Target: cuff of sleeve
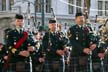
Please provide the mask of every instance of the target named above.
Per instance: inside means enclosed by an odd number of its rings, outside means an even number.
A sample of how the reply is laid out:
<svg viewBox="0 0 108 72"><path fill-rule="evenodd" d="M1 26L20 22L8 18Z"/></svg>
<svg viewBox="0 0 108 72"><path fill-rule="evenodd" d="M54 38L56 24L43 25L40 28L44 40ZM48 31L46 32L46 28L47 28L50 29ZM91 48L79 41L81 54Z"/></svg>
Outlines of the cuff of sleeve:
<svg viewBox="0 0 108 72"><path fill-rule="evenodd" d="M79 50L80 54L85 53L83 52L85 48L83 47L82 46Z"/></svg>
<svg viewBox="0 0 108 72"><path fill-rule="evenodd" d="M53 50L55 49L52 50L50 51L56 53L57 49Z"/></svg>
<svg viewBox="0 0 108 72"><path fill-rule="evenodd" d="M19 55L19 51L15 51L15 55L18 56Z"/></svg>

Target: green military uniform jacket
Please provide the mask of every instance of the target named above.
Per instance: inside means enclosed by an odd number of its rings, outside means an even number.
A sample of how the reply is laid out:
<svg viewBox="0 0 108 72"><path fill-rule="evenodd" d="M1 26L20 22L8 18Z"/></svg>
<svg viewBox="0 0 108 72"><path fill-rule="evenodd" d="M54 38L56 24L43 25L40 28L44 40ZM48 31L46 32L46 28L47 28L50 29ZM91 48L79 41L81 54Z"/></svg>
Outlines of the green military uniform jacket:
<svg viewBox="0 0 108 72"><path fill-rule="evenodd" d="M53 61L57 60L61 60L59 59L63 57L59 55L55 52L58 50L63 50L64 48L63 49L63 44L59 37L55 32L55 34L50 32L51 31L47 32L46 32L43 38L42 43L43 50L45 53L47 61L48 60L55 60Z"/></svg>
<svg viewBox="0 0 108 72"><path fill-rule="evenodd" d="M24 50L28 50L27 49L28 46L32 46L33 44L33 39L32 41L29 35L26 40L22 43L20 47L16 49L14 48L15 44L24 36L23 32L25 31L21 31L20 34L17 29L14 29L10 31L7 36L7 46L9 50L10 55L9 53L10 58L9 56L9 62L13 62L24 61L28 61L28 57L24 57L19 55L19 52Z"/></svg>
<svg viewBox="0 0 108 72"><path fill-rule="evenodd" d="M87 55L83 53L83 49L85 48L89 48L89 41L90 41L87 34L86 33L83 29L84 28L77 26L79 25L75 25L69 28L69 39L72 46L72 53L71 51L72 55L77 56L78 56Z"/></svg>

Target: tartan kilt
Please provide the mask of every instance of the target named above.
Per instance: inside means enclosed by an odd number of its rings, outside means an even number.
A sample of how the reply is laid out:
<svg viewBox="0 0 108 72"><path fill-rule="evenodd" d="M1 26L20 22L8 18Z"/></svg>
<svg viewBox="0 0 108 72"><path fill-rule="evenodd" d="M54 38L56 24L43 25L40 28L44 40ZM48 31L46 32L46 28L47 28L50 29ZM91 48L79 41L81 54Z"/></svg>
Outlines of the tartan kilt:
<svg viewBox="0 0 108 72"><path fill-rule="evenodd" d="M69 70L68 72L90 72L90 61L88 56L82 57L84 56L77 56L79 57L75 56L77 57L71 57L70 61L70 65ZM102 69L103 67L104 71L104 72L108 72L108 62L107 64L105 60L103 60L103 66L102 68L101 61L98 57L98 60L97 58L93 58L92 61L92 71L95 72L103 72Z"/></svg>
<svg viewBox="0 0 108 72"><path fill-rule="evenodd" d="M30 63L28 62L18 62L16 63L9 63L9 65L8 72L30 72Z"/></svg>
<svg viewBox="0 0 108 72"><path fill-rule="evenodd" d="M43 68L43 72L63 72L63 64L62 60L56 60L58 61L50 60L46 60L44 63Z"/></svg>
<svg viewBox="0 0 108 72"><path fill-rule="evenodd" d="M43 63L38 63L40 64L34 63L32 63L32 66L33 72L42 72L43 68Z"/></svg>
<svg viewBox="0 0 108 72"><path fill-rule="evenodd" d="M6 72L5 64L4 63L0 63L0 72Z"/></svg>
<svg viewBox="0 0 108 72"><path fill-rule="evenodd" d="M70 68L69 72L89 72L89 69L88 64L89 66L88 60L88 56L71 56L70 62L70 66L69 70Z"/></svg>
<svg viewBox="0 0 108 72"><path fill-rule="evenodd" d="M104 59L105 69L106 72L108 72L108 53L107 53Z"/></svg>

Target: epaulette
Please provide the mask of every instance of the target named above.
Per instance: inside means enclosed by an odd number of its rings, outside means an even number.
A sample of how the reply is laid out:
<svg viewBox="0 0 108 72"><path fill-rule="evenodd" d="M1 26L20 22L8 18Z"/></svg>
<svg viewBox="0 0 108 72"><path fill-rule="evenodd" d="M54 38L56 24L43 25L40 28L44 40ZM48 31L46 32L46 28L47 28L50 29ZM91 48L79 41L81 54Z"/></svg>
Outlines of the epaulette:
<svg viewBox="0 0 108 72"><path fill-rule="evenodd" d="M5 30L5 37L7 40L9 33L13 30L9 28Z"/></svg>

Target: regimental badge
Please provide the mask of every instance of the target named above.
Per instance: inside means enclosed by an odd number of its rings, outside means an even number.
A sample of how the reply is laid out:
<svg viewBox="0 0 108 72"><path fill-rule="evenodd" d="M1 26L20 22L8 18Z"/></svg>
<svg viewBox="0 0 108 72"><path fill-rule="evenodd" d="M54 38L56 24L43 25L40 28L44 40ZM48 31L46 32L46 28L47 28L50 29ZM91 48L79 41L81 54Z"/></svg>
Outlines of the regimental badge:
<svg viewBox="0 0 108 72"><path fill-rule="evenodd" d="M39 42L35 45L39 50L40 46L40 43Z"/></svg>
<svg viewBox="0 0 108 72"><path fill-rule="evenodd" d="M14 45L16 45L16 42L14 42Z"/></svg>
<svg viewBox="0 0 108 72"><path fill-rule="evenodd" d="M13 48L11 47L13 46L9 46L9 49Z"/></svg>
<svg viewBox="0 0 108 72"><path fill-rule="evenodd" d="M76 37L76 41L77 40L80 38Z"/></svg>
<svg viewBox="0 0 108 72"><path fill-rule="evenodd" d="M13 49L12 47L11 51L13 54L18 50L14 48Z"/></svg>
<svg viewBox="0 0 108 72"><path fill-rule="evenodd" d="M79 36L77 31L76 34L76 40L80 39L78 38Z"/></svg>
<svg viewBox="0 0 108 72"><path fill-rule="evenodd" d="M28 47L29 46L32 44L28 43Z"/></svg>

